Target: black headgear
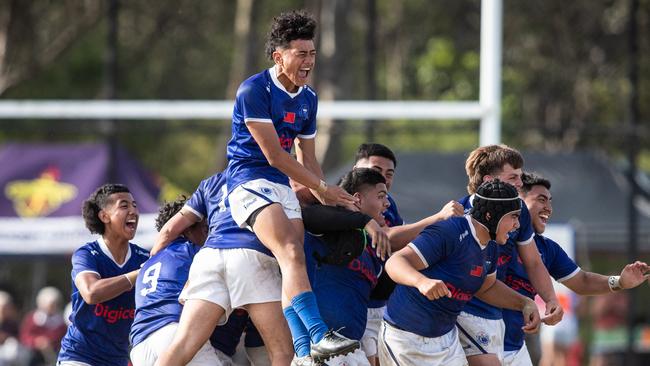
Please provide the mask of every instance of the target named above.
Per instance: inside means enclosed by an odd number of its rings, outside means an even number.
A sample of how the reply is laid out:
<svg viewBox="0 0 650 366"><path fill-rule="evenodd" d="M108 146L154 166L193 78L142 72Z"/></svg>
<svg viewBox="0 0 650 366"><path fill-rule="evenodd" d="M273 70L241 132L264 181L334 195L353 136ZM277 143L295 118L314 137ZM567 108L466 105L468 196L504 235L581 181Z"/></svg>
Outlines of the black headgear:
<svg viewBox="0 0 650 366"><path fill-rule="evenodd" d="M503 216L511 212L516 211L521 209L521 201L518 196L516 188L510 184L503 182L498 179L485 182L478 188L475 194L470 212L470 215L488 229L491 239L495 240L498 225ZM487 213L489 213L489 220Z"/></svg>

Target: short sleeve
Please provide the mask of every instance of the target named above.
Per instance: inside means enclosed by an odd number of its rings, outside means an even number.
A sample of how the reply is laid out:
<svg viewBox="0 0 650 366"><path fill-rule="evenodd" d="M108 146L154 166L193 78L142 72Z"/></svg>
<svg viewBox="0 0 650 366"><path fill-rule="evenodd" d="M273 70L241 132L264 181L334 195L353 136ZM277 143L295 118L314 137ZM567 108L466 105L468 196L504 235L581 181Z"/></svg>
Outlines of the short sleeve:
<svg viewBox="0 0 650 366"><path fill-rule="evenodd" d="M417 254L424 264L426 268L438 262L443 259L448 255L453 244L448 237L442 230L442 228L436 225L433 225L428 227L417 236L409 245Z"/></svg>
<svg viewBox="0 0 650 366"><path fill-rule="evenodd" d="M314 101L309 114L308 119L298 135L297 136L298 138L307 139L315 138L317 129L317 116L318 102L316 94L310 89L308 89L304 92L313 94Z"/></svg>
<svg viewBox="0 0 650 366"><path fill-rule="evenodd" d="M187 200L184 206L186 208L202 219L207 217L208 211L207 204L205 198L205 182L207 181L202 181L200 185L192 195L189 200Z"/></svg>
<svg viewBox="0 0 650 366"><path fill-rule="evenodd" d="M522 207L519 222L520 220L520 228L519 226L517 237L515 238L518 245L527 245L533 243L534 230L533 229L530 214L524 202L522 200Z"/></svg>
<svg viewBox="0 0 650 366"><path fill-rule="evenodd" d="M548 238L544 238L547 251L546 255L548 272L556 281L561 282L565 281L571 278L581 270L578 266L561 247L559 244Z"/></svg>
<svg viewBox="0 0 650 366"><path fill-rule="evenodd" d="M488 257L486 260L486 273L489 275L496 274L498 266L499 254L500 247L493 242L491 242L487 245L490 245Z"/></svg>
<svg viewBox="0 0 650 366"><path fill-rule="evenodd" d="M244 122L251 122L249 121L260 122L273 123L271 115L270 100L270 91L269 91L261 85L250 82L242 84L238 92L237 97L241 112L243 115Z"/></svg>
<svg viewBox="0 0 650 366"><path fill-rule="evenodd" d="M78 274L86 272L95 273L101 277L98 267L97 261L95 255L92 254L93 250L84 247L75 251L72 257L72 278L74 282Z"/></svg>

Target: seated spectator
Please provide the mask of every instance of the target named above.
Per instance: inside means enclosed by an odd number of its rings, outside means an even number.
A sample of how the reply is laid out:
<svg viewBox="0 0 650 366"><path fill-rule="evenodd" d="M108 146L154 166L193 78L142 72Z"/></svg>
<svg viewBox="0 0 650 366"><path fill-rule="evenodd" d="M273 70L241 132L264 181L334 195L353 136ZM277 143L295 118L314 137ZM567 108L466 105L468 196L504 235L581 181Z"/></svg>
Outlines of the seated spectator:
<svg viewBox="0 0 650 366"><path fill-rule="evenodd" d="M66 332L67 328L62 312L62 294L56 287L44 287L38 293L36 299L36 309L25 316L20 328L20 342L31 351L31 358L30 365L34 366L39 365L51 365L55 363L62 339Z"/></svg>

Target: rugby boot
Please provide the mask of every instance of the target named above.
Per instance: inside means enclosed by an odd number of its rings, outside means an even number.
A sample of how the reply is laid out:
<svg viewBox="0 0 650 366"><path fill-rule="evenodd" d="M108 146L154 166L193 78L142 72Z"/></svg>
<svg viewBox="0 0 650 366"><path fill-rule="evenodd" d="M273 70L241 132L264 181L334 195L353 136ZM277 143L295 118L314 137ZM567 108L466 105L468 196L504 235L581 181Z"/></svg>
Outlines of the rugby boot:
<svg viewBox="0 0 650 366"><path fill-rule="evenodd" d="M329 330L317 344L311 344L311 348L310 352L311 356L316 363L320 362L321 363L328 360L333 357L345 355L354 351L360 347L360 342L356 340L352 340L347 338L333 330Z"/></svg>

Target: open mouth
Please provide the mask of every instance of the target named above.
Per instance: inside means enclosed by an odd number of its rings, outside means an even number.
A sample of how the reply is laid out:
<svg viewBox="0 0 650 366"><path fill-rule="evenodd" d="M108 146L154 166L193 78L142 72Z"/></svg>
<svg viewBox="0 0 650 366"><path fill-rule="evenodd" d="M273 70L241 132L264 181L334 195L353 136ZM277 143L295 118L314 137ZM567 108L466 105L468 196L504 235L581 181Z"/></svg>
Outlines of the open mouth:
<svg viewBox="0 0 650 366"><path fill-rule="evenodd" d="M299 70L298 74L300 78L307 78L311 70L310 68L303 68Z"/></svg>
<svg viewBox="0 0 650 366"><path fill-rule="evenodd" d="M550 215L544 213L539 215L540 220L543 224L547 224L550 217Z"/></svg>
<svg viewBox="0 0 650 366"><path fill-rule="evenodd" d="M137 229L137 220L135 219L134 219L127 220L126 225L126 226L129 230L133 230L133 231Z"/></svg>

